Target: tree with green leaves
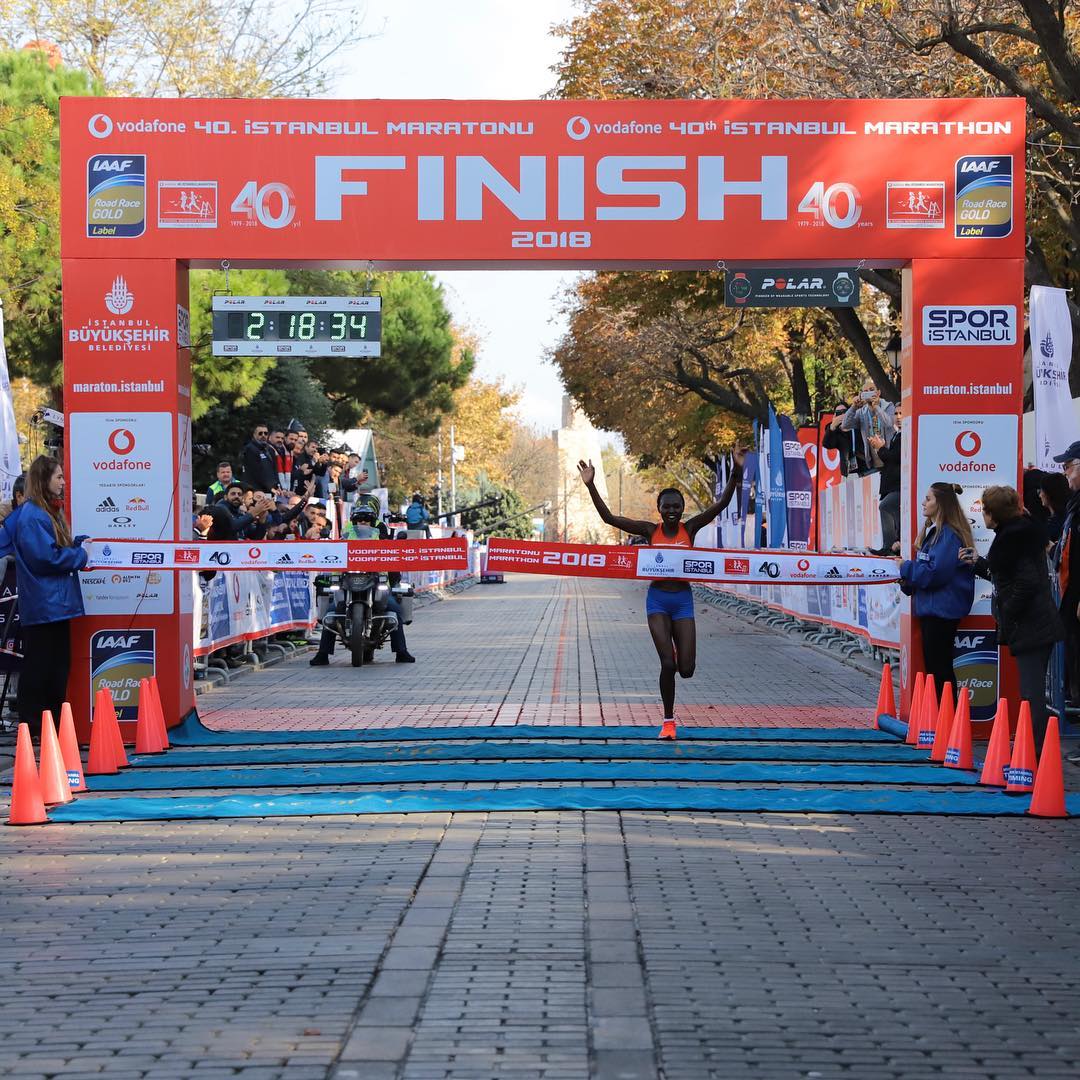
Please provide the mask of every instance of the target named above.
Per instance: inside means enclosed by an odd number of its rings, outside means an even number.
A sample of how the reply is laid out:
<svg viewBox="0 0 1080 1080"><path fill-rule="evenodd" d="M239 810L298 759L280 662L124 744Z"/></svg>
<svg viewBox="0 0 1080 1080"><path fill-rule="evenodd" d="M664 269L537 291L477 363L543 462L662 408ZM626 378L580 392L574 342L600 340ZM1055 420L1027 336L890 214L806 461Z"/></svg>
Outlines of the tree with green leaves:
<svg viewBox="0 0 1080 1080"><path fill-rule="evenodd" d="M461 514L462 527L472 529L478 537L483 538L493 535L510 538L527 539L533 535L532 516L539 516L539 512L530 508L516 490L488 482L483 476L477 486L463 489L458 488L459 505L471 505L496 499L495 505L487 506Z"/></svg>
<svg viewBox="0 0 1080 1080"><path fill-rule="evenodd" d="M295 357L262 360L270 365L258 391L247 404L238 407L219 404L205 411L193 426L193 444L210 448L194 456L195 490L200 490L212 482L217 463L222 460L233 461L238 475L240 454L256 424L262 422L285 429L293 418L302 422L310 438L321 440L329 427L331 409L321 386L311 377L307 360Z"/></svg>
<svg viewBox="0 0 1080 1080"><path fill-rule="evenodd" d="M26 375L43 386L59 384L61 368L59 226L59 161L58 128L60 97L90 95L95 87L83 73L52 62L46 53L36 50L0 52L0 299L4 304L10 370L13 376Z"/></svg>
<svg viewBox="0 0 1080 1080"><path fill-rule="evenodd" d="M378 358L346 359L328 357L311 360L310 372L322 386L331 405L333 426L342 430L365 424L375 410L390 415L407 414L411 429L420 434L435 432L441 415L453 409L453 392L466 385L475 362L471 349L458 349L442 289L430 273L416 271L383 273L373 277L354 271L289 270L289 292L298 295L359 295L373 290L382 296L382 355Z"/></svg>

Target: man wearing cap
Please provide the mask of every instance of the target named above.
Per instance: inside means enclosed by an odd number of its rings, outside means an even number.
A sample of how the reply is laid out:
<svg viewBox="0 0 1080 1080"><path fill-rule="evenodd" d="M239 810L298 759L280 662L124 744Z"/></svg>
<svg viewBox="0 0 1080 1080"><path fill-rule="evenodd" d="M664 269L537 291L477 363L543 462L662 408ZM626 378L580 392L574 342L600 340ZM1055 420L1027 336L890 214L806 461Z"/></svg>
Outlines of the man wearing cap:
<svg viewBox="0 0 1080 1080"><path fill-rule="evenodd" d="M1070 491L1060 538L1053 552L1053 565L1057 574L1060 599L1059 611L1065 628L1066 672L1066 688L1071 701L1080 700L1080 440L1074 442L1063 452L1052 459L1062 465Z"/></svg>

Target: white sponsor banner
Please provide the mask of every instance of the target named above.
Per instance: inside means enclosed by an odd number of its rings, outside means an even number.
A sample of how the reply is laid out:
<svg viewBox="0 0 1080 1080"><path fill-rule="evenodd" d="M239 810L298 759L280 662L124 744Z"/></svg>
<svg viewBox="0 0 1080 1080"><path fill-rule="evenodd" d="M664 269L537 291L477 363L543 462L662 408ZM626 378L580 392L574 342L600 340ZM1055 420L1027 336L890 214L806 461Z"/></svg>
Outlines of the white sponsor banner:
<svg viewBox="0 0 1080 1080"><path fill-rule="evenodd" d="M72 455L69 481L74 532L100 537L126 537L171 538L174 534L173 498L176 485L173 449L173 415L167 412L116 412L80 412L69 415L71 445L79 447L79 455Z"/></svg>
<svg viewBox="0 0 1080 1080"><path fill-rule="evenodd" d="M1033 378L1036 467L1046 471L1060 471L1060 464L1053 461L1054 456L1063 452L1073 442L1080 438L1080 423L1073 408L1069 385L1069 371L1072 354L1072 326L1065 290L1041 286L1032 286L1030 292L1031 365Z"/></svg>
<svg viewBox="0 0 1080 1080"><path fill-rule="evenodd" d="M1007 414L959 415L950 414L924 414L918 417L918 445L917 486L920 497L932 483L941 482L976 487L980 492L985 486L1005 484L1016 487L1018 473L1019 417Z"/></svg>
<svg viewBox="0 0 1080 1080"><path fill-rule="evenodd" d="M78 575L86 616L139 614L144 615L158 615L173 614L175 609L173 574L167 570L138 571L130 569L98 568L85 571Z"/></svg>
<svg viewBox="0 0 1080 1080"><path fill-rule="evenodd" d="M13 483L21 472L20 452L9 376L4 337L4 322L2 305L0 305L0 501L10 501Z"/></svg>
<svg viewBox="0 0 1080 1080"><path fill-rule="evenodd" d="M637 551L636 576L640 578L736 582L781 582L792 585L837 583L843 581L860 581L869 584L881 584L898 581L897 565L889 559L851 555L825 555L766 549L754 551L729 551L651 547L641 546Z"/></svg>
<svg viewBox="0 0 1080 1080"><path fill-rule="evenodd" d="M441 539L398 541L386 540L235 542L230 543L96 539L88 543L89 565L94 568L139 569L145 567L164 569L258 570L321 570L325 571L412 570L418 567L445 569L464 569L468 562L468 541L462 537Z"/></svg>
<svg viewBox="0 0 1080 1080"><path fill-rule="evenodd" d="M920 499L932 483L940 482L960 485L959 501L971 527L975 546L980 554L985 555L995 536L983 522L981 495L986 486L999 485L1017 486L1019 418L1009 414L991 414L960 416L924 414L918 420L917 489ZM990 588L978 582L973 615L990 614Z"/></svg>
<svg viewBox="0 0 1080 1080"><path fill-rule="evenodd" d="M148 566L164 569L257 570L317 570L344 571L347 567L348 541L280 541L265 543L235 543L140 541L118 541L109 539L88 542L89 566L97 568L129 568Z"/></svg>

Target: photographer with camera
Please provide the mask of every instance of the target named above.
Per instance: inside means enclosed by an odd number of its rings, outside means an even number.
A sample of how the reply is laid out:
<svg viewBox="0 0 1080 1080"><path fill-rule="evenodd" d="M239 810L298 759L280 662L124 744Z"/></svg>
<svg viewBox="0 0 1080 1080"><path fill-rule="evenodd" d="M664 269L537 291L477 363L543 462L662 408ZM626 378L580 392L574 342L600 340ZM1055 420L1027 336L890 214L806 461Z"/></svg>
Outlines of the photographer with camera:
<svg viewBox="0 0 1080 1080"><path fill-rule="evenodd" d="M882 405L880 393L871 378L867 378L860 392L851 398L851 407L847 409L841 422L841 431L855 431L861 436L864 456L869 471L879 469L883 466L879 453L880 449L891 444L894 432L894 423L892 405Z"/></svg>

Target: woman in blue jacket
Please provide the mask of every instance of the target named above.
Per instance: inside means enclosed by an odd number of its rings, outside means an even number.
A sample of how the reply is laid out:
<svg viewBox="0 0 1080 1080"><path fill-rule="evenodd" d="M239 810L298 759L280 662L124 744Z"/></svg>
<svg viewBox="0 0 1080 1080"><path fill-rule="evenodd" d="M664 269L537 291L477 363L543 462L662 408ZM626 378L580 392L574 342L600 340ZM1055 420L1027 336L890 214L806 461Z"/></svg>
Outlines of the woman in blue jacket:
<svg viewBox="0 0 1080 1080"><path fill-rule="evenodd" d="M87 565L88 553L81 545L87 537L73 537L63 512L64 475L58 460L41 455L31 465L26 480L26 500L19 508L18 517L10 531L16 566L24 660L20 674L16 706L20 721L28 724L33 735L39 736L42 710L50 710L56 720L65 697L71 659L69 621L85 613L76 573Z"/></svg>
<svg viewBox="0 0 1080 1080"><path fill-rule="evenodd" d="M939 693L945 682L951 683L955 694L957 685L953 664L953 645L957 624L970 612L974 599L974 573L972 567L960 561L960 550L974 547L971 528L957 497L962 488L948 483L933 483L923 500L924 525L917 539L915 559L900 561L901 590L913 598L913 613L919 621L925 672L933 676Z"/></svg>

